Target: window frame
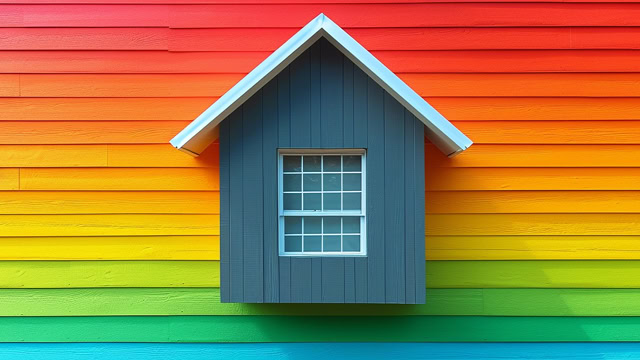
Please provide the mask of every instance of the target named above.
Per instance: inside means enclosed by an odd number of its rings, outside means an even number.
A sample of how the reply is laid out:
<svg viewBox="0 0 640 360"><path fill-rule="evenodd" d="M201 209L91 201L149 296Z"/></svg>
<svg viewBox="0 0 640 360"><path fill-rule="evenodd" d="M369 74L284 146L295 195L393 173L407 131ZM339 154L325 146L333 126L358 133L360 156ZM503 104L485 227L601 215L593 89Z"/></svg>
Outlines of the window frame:
<svg viewBox="0 0 640 360"><path fill-rule="evenodd" d="M277 177L278 193L278 252L279 256L295 257L367 257L367 237L366 230L367 226L366 207L366 149L359 149L351 148L349 149L278 149ZM359 211L355 210L326 211L322 210L287 210L285 214L283 207L283 199L284 195L283 186L283 162L284 156L311 156L335 155L346 156L353 155L357 155L361 156L361 204ZM285 236L284 223L286 216L315 217L325 217L329 216L344 217L360 217L360 252L285 252L284 245ZM341 168L340 175L345 174ZM304 189L300 192L304 195ZM340 189L342 195L344 190ZM341 231L340 236L344 236ZM324 192L321 187L321 193ZM343 244L343 238L340 243Z"/></svg>

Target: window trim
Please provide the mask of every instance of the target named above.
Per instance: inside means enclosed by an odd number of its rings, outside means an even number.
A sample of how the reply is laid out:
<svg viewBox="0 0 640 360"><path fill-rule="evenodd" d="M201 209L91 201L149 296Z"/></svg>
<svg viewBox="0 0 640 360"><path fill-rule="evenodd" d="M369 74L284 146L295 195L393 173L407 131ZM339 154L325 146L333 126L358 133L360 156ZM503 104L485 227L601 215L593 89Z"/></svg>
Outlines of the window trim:
<svg viewBox="0 0 640 360"><path fill-rule="evenodd" d="M367 257L367 227L366 204L366 149L361 149L349 148L347 149L278 149L277 179L278 191L278 256L297 257ZM350 210L330 211L290 210L285 214L283 207L283 156L304 156L306 155L359 155L362 157L361 168L361 211ZM285 216L298 216L305 217L316 216L320 217L327 216L356 216L360 217L360 252L307 252L293 253L284 251L284 222Z"/></svg>

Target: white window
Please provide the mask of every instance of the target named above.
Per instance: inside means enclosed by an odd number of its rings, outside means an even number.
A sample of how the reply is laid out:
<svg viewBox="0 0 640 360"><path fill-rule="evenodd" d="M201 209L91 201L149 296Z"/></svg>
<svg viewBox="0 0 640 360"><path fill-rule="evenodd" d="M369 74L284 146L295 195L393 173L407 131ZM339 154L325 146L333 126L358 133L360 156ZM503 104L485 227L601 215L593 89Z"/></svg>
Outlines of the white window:
<svg viewBox="0 0 640 360"><path fill-rule="evenodd" d="M343 256L366 255L366 197L366 159L364 150L354 149L344 150L281 150L279 154L279 182L279 254L286 256Z"/></svg>

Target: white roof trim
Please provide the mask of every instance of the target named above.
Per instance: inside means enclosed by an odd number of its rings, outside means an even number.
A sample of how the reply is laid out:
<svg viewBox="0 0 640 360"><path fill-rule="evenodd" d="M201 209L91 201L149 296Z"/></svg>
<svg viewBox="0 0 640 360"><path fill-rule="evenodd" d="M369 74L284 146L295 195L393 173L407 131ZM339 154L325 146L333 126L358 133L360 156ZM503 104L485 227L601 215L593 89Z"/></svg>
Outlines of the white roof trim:
<svg viewBox="0 0 640 360"><path fill-rule="evenodd" d="M428 138L443 152L449 156L454 156L471 146L472 141L461 132L405 83L341 28L322 13L320 14L289 39L172 139L171 144L177 148L193 155L198 155L218 137L217 127L223 120L271 80L318 39L324 37L340 50L369 76L426 125Z"/></svg>

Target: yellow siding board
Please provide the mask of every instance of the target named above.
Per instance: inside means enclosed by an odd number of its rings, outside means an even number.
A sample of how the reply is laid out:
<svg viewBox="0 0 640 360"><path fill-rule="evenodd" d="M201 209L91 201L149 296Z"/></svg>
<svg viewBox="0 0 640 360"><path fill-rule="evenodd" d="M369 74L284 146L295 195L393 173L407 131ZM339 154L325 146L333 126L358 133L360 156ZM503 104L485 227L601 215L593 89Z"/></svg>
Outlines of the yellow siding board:
<svg viewBox="0 0 640 360"><path fill-rule="evenodd" d="M219 214L219 193L215 191L180 191L63 191L2 191L0 195L0 214L93 214L144 213L149 214L156 213L177 214L181 213L204 214Z"/></svg>
<svg viewBox="0 0 640 360"><path fill-rule="evenodd" d="M429 214L426 218L426 235L640 235L640 214L459 214L455 215Z"/></svg>
<svg viewBox="0 0 640 360"><path fill-rule="evenodd" d="M579 213L640 213L640 191L438 191L426 193L426 208L428 213Z"/></svg>
<svg viewBox="0 0 640 360"><path fill-rule="evenodd" d="M0 190L15 190L19 189L20 185L20 178L19 169L15 169L11 168L4 169L0 168Z"/></svg>
<svg viewBox="0 0 640 360"><path fill-rule="evenodd" d="M65 237L18 237L0 238L0 260L152 260L219 260L219 236L123 236Z"/></svg>
<svg viewBox="0 0 640 360"><path fill-rule="evenodd" d="M430 173L427 177L426 188L431 191L440 190L640 190L640 168L428 168Z"/></svg>
<svg viewBox="0 0 640 360"><path fill-rule="evenodd" d="M219 215L183 214L176 215L158 214L101 214L99 215L0 215L0 233L4 237L66 236L109 236L132 235L219 235Z"/></svg>
<svg viewBox="0 0 640 360"><path fill-rule="evenodd" d="M0 261L0 288L81 288L104 287L219 287L219 261L213 261Z"/></svg>
<svg viewBox="0 0 640 360"><path fill-rule="evenodd" d="M207 168L99 168L77 169L54 168L28 168L20 170L21 184L20 188L26 190L219 190L219 179L218 172Z"/></svg>
<svg viewBox="0 0 640 360"><path fill-rule="evenodd" d="M640 236L525 236L519 235L497 236L469 236L427 236L426 241L426 259L431 260L640 260Z"/></svg>

